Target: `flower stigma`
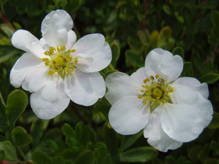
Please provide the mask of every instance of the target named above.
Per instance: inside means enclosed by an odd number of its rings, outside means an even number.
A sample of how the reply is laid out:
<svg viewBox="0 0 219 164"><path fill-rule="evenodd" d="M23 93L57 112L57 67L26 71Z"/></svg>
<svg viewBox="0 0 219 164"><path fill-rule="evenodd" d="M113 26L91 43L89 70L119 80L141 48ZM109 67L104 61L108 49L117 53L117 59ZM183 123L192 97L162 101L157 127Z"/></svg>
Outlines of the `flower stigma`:
<svg viewBox="0 0 219 164"><path fill-rule="evenodd" d="M58 46L56 47L51 47L46 51L43 53L49 58L42 58L42 60L47 67L49 68L48 73L48 75L53 75L57 74L62 78L64 79L65 77L74 73L78 62L78 57L73 56L71 53L75 52L77 50L72 49L68 49L68 51L65 46Z"/></svg>
<svg viewBox="0 0 219 164"><path fill-rule="evenodd" d="M142 87L138 96L138 98L142 100L143 104L149 107L150 112L151 112L156 108L161 105L167 103L172 103L170 95L173 93L174 89L173 87L168 84L165 80L158 75L154 75L156 76L150 76L149 78L145 78L143 82Z"/></svg>

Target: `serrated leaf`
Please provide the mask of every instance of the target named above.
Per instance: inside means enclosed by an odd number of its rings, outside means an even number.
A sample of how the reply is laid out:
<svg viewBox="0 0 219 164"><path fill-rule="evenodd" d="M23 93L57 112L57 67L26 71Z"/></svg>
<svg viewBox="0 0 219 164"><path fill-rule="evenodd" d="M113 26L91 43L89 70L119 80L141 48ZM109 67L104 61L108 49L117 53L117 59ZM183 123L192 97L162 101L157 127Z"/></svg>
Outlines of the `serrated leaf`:
<svg viewBox="0 0 219 164"><path fill-rule="evenodd" d="M157 156L157 151L154 149L150 147L136 147L138 148L134 148L121 153L120 156L120 161L123 162L145 162L149 161L153 159Z"/></svg>
<svg viewBox="0 0 219 164"><path fill-rule="evenodd" d="M11 134L13 142L18 146L24 146L30 144L32 142L32 138L23 127L16 127L12 130Z"/></svg>
<svg viewBox="0 0 219 164"><path fill-rule="evenodd" d="M7 101L7 105L5 111L6 111L6 115L11 126L13 126L14 125L16 121L19 117L24 111L27 106L28 102L28 98L24 91L18 90L17 89L13 91L9 94Z"/></svg>

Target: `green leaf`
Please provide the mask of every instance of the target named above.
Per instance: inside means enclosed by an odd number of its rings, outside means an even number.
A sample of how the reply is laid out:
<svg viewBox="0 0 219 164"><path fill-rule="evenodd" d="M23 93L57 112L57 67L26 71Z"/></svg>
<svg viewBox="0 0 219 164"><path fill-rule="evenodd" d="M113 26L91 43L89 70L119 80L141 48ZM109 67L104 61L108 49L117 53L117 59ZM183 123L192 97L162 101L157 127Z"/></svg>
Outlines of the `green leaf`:
<svg viewBox="0 0 219 164"><path fill-rule="evenodd" d="M24 146L30 144L32 142L32 138L23 127L16 127L12 130L11 134L13 142L18 146Z"/></svg>
<svg viewBox="0 0 219 164"><path fill-rule="evenodd" d="M0 143L0 150L2 157L4 153L4 155L3 159L6 160L10 160L14 161L12 160L17 160L16 150L15 148L10 141L3 141L1 142Z"/></svg>
<svg viewBox="0 0 219 164"><path fill-rule="evenodd" d="M98 143L93 147L95 147L93 153L94 151L95 163L96 164L111 164L113 163L112 160L110 153L109 153L106 145L104 144L106 143Z"/></svg>
<svg viewBox="0 0 219 164"><path fill-rule="evenodd" d="M211 14L211 23L212 25L209 37L208 39L211 44L214 45L218 45L219 39L218 40L219 36L219 12L217 11L213 11Z"/></svg>
<svg viewBox="0 0 219 164"><path fill-rule="evenodd" d="M192 62L184 62L184 67L183 71L182 76L194 76L194 72Z"/></svg>
<svg viewBox="0 0 219 164"><path fill-rule="evenodd" d="M172 50L173 55L174 54L175 54L183 56L185 52L184 51L183 47L178 46L176 47Z"/></svg>
<svg viewBox="0 0 219 164"><path fill-rule="evenodd" d="M74 147L78 147L80 146L78 141L76 137L76 134L74 130L70 125L66 123L62 128L62 133L64 134L66 141L67 145L71 147L71 148Z"/></svg>
<svg viewBox="0 0 219 164"><path fill-rule="evenodd" d="M219 164L219 160L218 159L208 158L210 159L205 159L203 164Z"/></svg>
<svg viewBox="0 0 219 164"><path fill-rule="evenodd" d="M1 131L4 132L7 128L7 120L5 114L5 110L4 112L3 108L0 107L0 133Z"/></svg>
<svg viewBox="0 0 219 164"><path fill-rule="evenodd" d="M0 64L3 63L7 62L9 59L14 57L15 56L15 52L13 51L9 53L8 53L5 55L0 57Z"/></svg>
<svg viewBox="0 0 219 164"><path fill-rule="evenodd" d="M64 158L60 156L56 157L55 156L52 160L52 164L73 164L73 161L67 160Z"/></svg>
<svg viewBox="0 0 219 164"><path fill-rule="evenodd" d="M85 146L90 143L94 142L96 138L95 133L91 128L81 123L78 123L75 128L75 134L76 132L77 139L83 147L84 146Z"/></svg>
<svg viewBox="0 0 219 164"><path fill-rule="evenodd" d="M39 151L35 151L32 155L32 159L34 162L34 164L52 164L51 158L46 154L43 152Z"/></svg>
<svg viewBox="0 0 219 164"><path fill-rule="evenodd" d="M1 24L0 27L0 31L1 29L4 33L4 35L5 33L7 37L10 38L11 38L12 34L14 33L14 29L8 24Z"/></svg>
<svg viewBox="0 0 219 164"><path fill-rule="evenodd" d="M217 83L215 82L219 81L219 73L208 73L204 75L199 79L203 82L205 82L209 84Z"/></svg>
<svg viewBox="0 0 219 164"><path fill-rule="evenodd" d="M138 148L134 148L129 150L125 152L122 152L120 155L120 161L125 162L145 162L149 161L153 159L157 156L157 151L154 149L150 147L136 147Z"/></svg>
<svg viewBox="0 0 219 164"><path fill-rule="evenodd" d="M86 150L81 153L79 155L76 159L75 162L75 164L95 164L95 161L93 152L90 150Z"/></svg>
<svg viewBox="0 0 219 164"><path fill-rule="evenodd" d="M127 50L126 53L126 64L129 66L133 66L135 68L142 67L144 65L144 61L142 56L140 56L144 54L141 54L135 50Z"/></svg>
<svg viewBox="0 0 219 164"><path fill-rule="evenodd" d="M209 129L218 129L219 127L219 113L217 113L215 112L213 116L213 119L209 126Z"/></svg>
<svg viewBox="0 0 219 164"><path fill-rule="evenodd" d="M136 134L131 136L125 136L123 140L122 139L121 148L120 146L121 151L123 151L127 149L133 145L142 135L142 133L140 132Z"/></svg>
<svg viewBox="0 0 219 164"><path fill-rule="evenodd" d="M9 94L7 101L6 111L6 115L10 124L11 125L13 126L14 125L16 121L19 117L24 111L28 104L28 98L24 91L18 90L17 89L13 91Z"/></svg>
<svg viewBox="0 0 219 164"><path fill-rule="evenodd" d="M32 145L35 146L37 146L40 141L40 140L43 135L43 131L47 128L49 121L41 120L36 120L36 121L32 123L31 130L31 136L33 136L33 141Z"/></svg>
<svg viewBox="0 0 219 164"><path fill-rule="evenodd" d="M111 43L112 55L112 60L111 64L114 66L116 66L118 60L120 55L120 46L119 41L115 40Z"/></svg>
<svg viewBox="0 0 219 164"><path fill-rule="evenodd" d="M167 15L171 15L171 10L169 6L167 5L163 5L162 10L163 8L163 10Z"/></svg>

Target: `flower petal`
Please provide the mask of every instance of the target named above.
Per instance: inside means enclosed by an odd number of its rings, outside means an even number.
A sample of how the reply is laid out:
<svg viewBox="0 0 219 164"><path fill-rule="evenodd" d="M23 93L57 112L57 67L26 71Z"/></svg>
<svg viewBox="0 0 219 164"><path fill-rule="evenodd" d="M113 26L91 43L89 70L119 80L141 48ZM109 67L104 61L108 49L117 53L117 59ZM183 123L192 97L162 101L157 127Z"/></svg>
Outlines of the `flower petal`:
<svg viewBox="0 0 219 164"><path fill-rule="evenodd" d="M12 45L17 48L27 52L31 53L40 58L40 57L44 57L43 56L44 51L41 45L39 40L29 32L21 29L22 30L17 30L13 35L11 39Z"/></svg>
<svg viewBox="0 0 219 164"><path fill-rule="evenodd" d="M114 103L121 98L125 96L129 96L134 95L132 96L137 96L138 93L137 92L138 90L137 89L132 82L130 77L126 74L121 72L116 72L107 76L106 81L106 83L108 90L107 94L105 96L110 103L112 104Z"/></svg>
<svg viewBox="0 0 219 164"><path fill-rule="evenodd" d="M182 145L182 142L179 142L172 139L163 131L160 124L160 120L158 115L157 113L153 113L151 116L148 124L144 130L144 137L149 139L147 140L149 144L159 150L159 151L166 152L169 150L174 150L178 148Z"/></svg>
<svg viewBox="0 0 219 164"><path fill-rule="evenodd" d="M190 77L180 77L182 78L178 78L174 83L176 84L180 84L188 87L192 89L192 90L196 90L196 91L200 92L200 93L203 97L208 98L209 94L208 85L205 83L199 83L201 82L196 79L197 78Z"/></svg>
<svg viewBox="0 0 219 164"><path fill-rule="evenodd" d="M73 27L73 21L70 15L64 10L62 10L58 9L58 10L51 11L51 12L47 14L45 18L43 20L41 26L41 31L43 35L49 32L54 29L63 29L63 28L67 30L68 31L72 29Z"/></svg>
<svg viewBox="0 0 219 164"><path fill-rule="evenodd" d="M146 58L145 63L146 70L148 75L153 75L157 74L170 81L173 81L178 78L181 73L183 69L183 61L181 57L177 55L175 55L173 56L169 51L161 49L162 48L157 48L151 51L150 51Z"/></svg>
<svg viewBox="0 0 219 164"><path fill-rule="evenodd" d="M161 110L160 119L162 128L167 135L175 140L179 141L180 142L188 142L193 140L197 138L203 130L209 123L212 119L213 110L210 101L207 100L200 96L201 101L200 99L199 103L195 102L192 106L192 104L169 104L159 107L160 112Z"/></svg>
<svg viewBox="0 0 219 164"><path fill-rule="evenodd" d="M120 99L120 100L113 104L109 112L109 121L113 129L117 132L123 135L129 135L137 133L145 127L148 122L149 115L149 111L145 109L145 107L139 99L135 96L127 96Z"/></svg>
<svg viewBox="0 0 219 164"><path fill-rule="evenodd" d="M49 47L53 47L62 45L66 45L67 43L68 35L68 31L65 30L67 29L59 29L57 30L53 29L55 30L51 31L45 35L43 37Z"/></svg>
<svg viewBox="0 0 219 164"><path fill-rule="evenodd" d="M174 87L174 91L172 95L171 94L171 99L174 104L185 104L193 106L197 104L198 105L205 103L202 109L201 107L199 112L201 112L203 116L205 115L207 117L203 117L206 119L203 119L203 126L207 126L210 122L212 118L213 111L212 106L210 102L210 101L203 97L199 90L198 92L197 90L190 87L188 87L184 85L179 84L174 82L172 85ZM206 106L207 104L208 108Z"/></svg>
<svg viewBox="0 0 219 164"><path fill-rule="evenodd" d="M41 89L47 82L49 77L47 75L47 69L43 63L42 63L37 66L33 67L26 75L24 81L22 83L22 88L27 91L31 92L35 92Z"/></svg>
<svg viewBox="0 0 219 164"><path fill-rule="evenodd" d="M50 46L54 46L65 45L67 42L68 37L68 33L73 27L73 21L70 15L64 10L62 10L58 9L58 10L51 11L43 20L41 25L41 29L42 35L43 37Z"/></svg>
<svg viewBox="0 0 219 164"><path fill-rule="evenodd" d="M67 38L67 42L66 46L69 50L70 49L74 46L73 45L76 41L77 37L74 31L70 30L67 35L68 35Z"/></svg>
<svg viewBox="0 0 219 164"><path fill-rule="evenodd" d="M33 68L41 64L41 61L33 55L28 53L25 53L18 59L12 68L10 74L10 80L11 84L15 87L20 87L25 78L27 74L33 70Z"/></svg>
<svg viewBox="0 0 219 164"><path fill-rule="evenodd" d="M97 72L103 69L109 65L112 59L112 54L111 49L109 45L105 40L104 36L101 34L90 34L81 38L77 41L73 47L76 50L75 55L76 55L82 58L82 60L81 62L79 57L79 65L78 67L81 71L86 72Z"/></svg>
<svg viewBox="0 0 219 164"><path fill-rule="evenodd" d="M143 68L140 68L129 77L133 80L130 81L133 81L138 88L141 88L144 80L147 76L145 67L141 67Z"/></svg>
<svg viewBox="0 0 219 164"><path fill-rule="evenodd" d="M63 91L63 88L62 88L57 84L55 82L51 82L51 80L44 88L37 92L31 94L30 101L31 109L32 107L33 111L36 115L38 117L41 119L45 119L46 120L51 119L55 117L64 111L67 107L70 101L70 100Z"/></svg>
<svg viewBox="0 0 219 164"><path fill-rule="evenodd" d="M106 88L104 80L102 76L98 73L85 73L78 71L76 71L74 75L72 77L68 77L65 81L65 91L72 101L76 103L81 105L88 106L92 105L98 101L98 99L103 97L105 93Z"/></svg>

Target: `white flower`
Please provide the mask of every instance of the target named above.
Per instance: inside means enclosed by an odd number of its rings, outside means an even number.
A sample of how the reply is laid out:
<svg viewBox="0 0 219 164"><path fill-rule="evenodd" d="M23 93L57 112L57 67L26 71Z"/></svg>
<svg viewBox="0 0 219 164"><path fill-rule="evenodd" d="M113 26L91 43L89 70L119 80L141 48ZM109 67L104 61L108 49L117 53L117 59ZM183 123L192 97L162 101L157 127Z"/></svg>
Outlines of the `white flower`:
<svg viewBox="0 0 219 164"><path fill-rule="evenodd" d="M170 52L159 48L158 48L151 51L147 56L145 63L145 67L139 69L130 76L124 73L119 72L113 73L107 77L106 82L108 90L106 97L112 105L109 114L109 120L113 129L119 133L125 135L131 135L143 130L145 139L147 138L148 143L159 150L165 152L171 149L176 149L181 146L183 142L188 142L197 138L203 130L211 122L213 112L212 105L208 98L209 93L207 83L200 83L197 79L190 77L179 77L183 69L183 61L181 57L177 55L173 56Z"/></svg>
<svg viewBox="0 0 219 164"><path fill-rule="evenodd" d="M55 117L66 109L71 99L74 102L81 105L88 106L93 105L100 98L104 96L106 88L103 77L97 72L108 66L112 59L111 50L103 35L99 34L90 34L83 37L76 41L76 35L74 31L72 31L73 26L73 22L69 14L63 10L56 10L49 13L42 22L41 26L42 38L39 40L29 32L25 30L19 30L14 33L11 39L13 46L26 52L17 60L11 71L10 76L11 84L16 87L22 86L22 88L32 93L30 99L31 106L35 114L42 119L50 119Z"/></svg>

